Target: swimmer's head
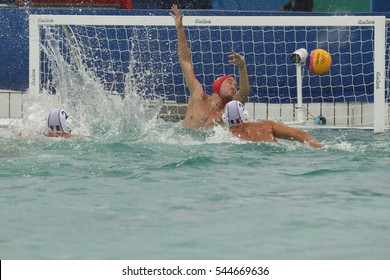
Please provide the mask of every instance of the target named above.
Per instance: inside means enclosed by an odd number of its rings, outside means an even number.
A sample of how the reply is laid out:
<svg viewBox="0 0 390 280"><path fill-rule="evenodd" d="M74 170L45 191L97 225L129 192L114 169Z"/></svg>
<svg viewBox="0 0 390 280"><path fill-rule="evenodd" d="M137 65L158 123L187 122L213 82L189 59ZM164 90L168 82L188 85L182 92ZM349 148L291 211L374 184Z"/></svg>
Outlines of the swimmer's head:
<svg viewBox="0 0 390 280"><path fill-rule="evenodd" d="M69 134L72 132L71 131L68 127L67 122L68 116L67 112L63 109L59 109L57 108L51 110L47 117L47 124L48 132L51 133L64 133Z"/></svg>
<svg viewBox="0 0 390 280"><path fill-rule="evenodd" d="M224 81L228 79L231 79L231 83L234 83L234 87L236 91L236 83L237 83L234 77L233 76L225 75L223 76L221 76L214 81L213 84L213 93L218 93L216 94L220 95L222 99L224 104L228 103L234 96L227 96L225 97L221 96L221 92L221 87ZM235 92L234 93L235 95Z"/></svg>
<svg viewBox="0 0 390 280"><path fill-rule="evenodd" d="M233 100L233 101L228 102L226 106L224 111L223 118L224 122L228 124L229 126L230 127L238 124L247 122L248 113L245 109L243 104L237 100Z"/></svg>

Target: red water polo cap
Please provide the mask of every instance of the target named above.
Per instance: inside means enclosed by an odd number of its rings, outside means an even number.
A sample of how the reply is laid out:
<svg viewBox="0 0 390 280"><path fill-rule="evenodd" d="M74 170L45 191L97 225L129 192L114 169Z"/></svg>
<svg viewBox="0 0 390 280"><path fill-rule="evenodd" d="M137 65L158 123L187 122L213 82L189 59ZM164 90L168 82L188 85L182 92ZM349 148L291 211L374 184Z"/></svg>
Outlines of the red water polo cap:
<svg viewBox="0 0 390 280"><path fill-rule="evenodd" d="M222 84L225 80L229 78L233 78L234 79L233 77L228 75L223 75L225 76L221 76L214 81L213 84L213 93L221 94L220 93L220 89Z"/></svg>

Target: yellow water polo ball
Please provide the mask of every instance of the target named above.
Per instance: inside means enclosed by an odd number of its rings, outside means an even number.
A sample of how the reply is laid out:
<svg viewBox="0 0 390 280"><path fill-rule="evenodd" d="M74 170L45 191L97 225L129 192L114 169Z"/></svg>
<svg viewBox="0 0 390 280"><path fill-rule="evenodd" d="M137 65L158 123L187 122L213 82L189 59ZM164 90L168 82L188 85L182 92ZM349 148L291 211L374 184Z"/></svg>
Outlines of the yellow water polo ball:
<svg viewBox="0 0 390 280"><path fill-rule="evenodd" d="M311 50L310 56L309 69L310 73L320 75L322 75L328 72L332 64L332 60L331 56L328 51L327 51L323 49L316 49L312 51Z"/></svg>

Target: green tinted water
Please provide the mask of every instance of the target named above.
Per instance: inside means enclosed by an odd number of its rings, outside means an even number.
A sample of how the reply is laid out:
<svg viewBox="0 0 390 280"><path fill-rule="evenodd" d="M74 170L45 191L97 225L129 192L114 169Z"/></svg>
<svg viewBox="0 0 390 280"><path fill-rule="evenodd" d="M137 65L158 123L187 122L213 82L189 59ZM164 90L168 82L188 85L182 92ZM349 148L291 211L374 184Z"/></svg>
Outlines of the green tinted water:
<svg viewBox="0 0 390 280"><path fill-rule="evenodd" d="M112 136L96 133L89 137L66 140L44 138L39 134L27 134L21 137L15 136L15 127L0 126L0 259L390 259L390 254L390 174L390 133L374 135L371 131L316 130L311 132L328 146L322 150L287 141L276 144L239 142L221 128L202 133L194 133L181 129L180 124L155 121L153 131L128 131Z"/></svg>

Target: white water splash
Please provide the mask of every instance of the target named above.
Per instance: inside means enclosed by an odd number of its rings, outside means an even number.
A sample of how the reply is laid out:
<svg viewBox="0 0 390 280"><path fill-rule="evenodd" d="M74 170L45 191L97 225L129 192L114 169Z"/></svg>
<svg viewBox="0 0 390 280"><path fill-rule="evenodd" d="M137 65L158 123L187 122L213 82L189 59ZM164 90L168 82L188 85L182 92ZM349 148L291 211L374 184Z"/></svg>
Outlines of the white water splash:
<svg viewBox="0 0 390 280"><path fill-rule="evenodd" d="M22 131L34 133L46 131L45 118L51 109L59 107L64 108L69 114L68 122L73 134L78 134L86 136L95 136L104 139L127 137L139 138L156 125L157 116L161 106L157 99L152 106L150 106L150 101L143 97L142 80L148 78L150 74L137 73L137 79L134 78L132 67L135 61L129 61L129 72L125 76L125 93L121 95L116 94L107 89L96 73L99 69L87 66L93 58L87 56L87 51L77 44L77 40L68 35L65 39L73 42L60 42L58 34L48 28L45 32L46 39L45 44L40 45L47 61L46 65L50 78L44 86L44 92L37 94L27 94L24 101L25 107ZM68 51L62 50L67 43ZM71 34L71 30L65 32Z"/></svg>

